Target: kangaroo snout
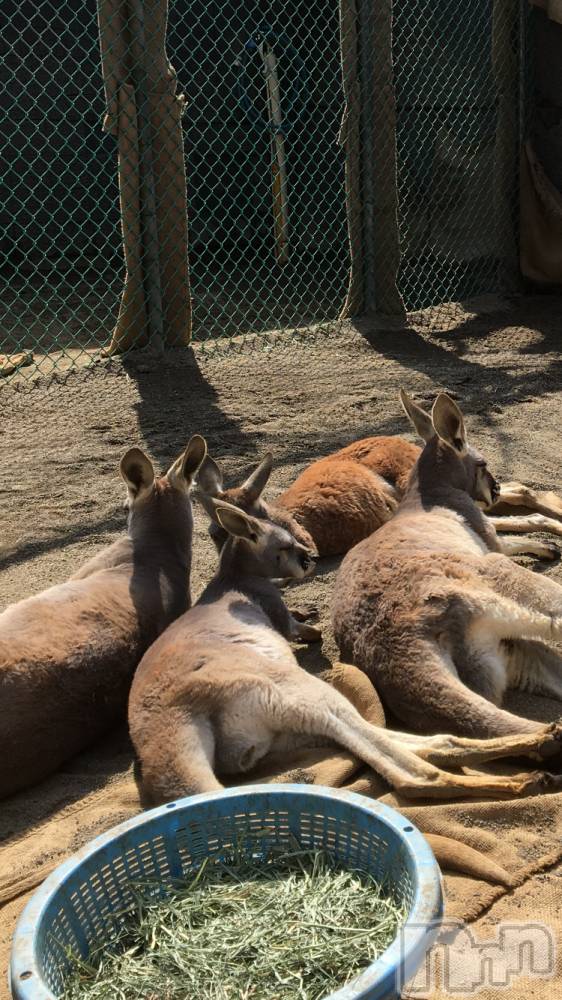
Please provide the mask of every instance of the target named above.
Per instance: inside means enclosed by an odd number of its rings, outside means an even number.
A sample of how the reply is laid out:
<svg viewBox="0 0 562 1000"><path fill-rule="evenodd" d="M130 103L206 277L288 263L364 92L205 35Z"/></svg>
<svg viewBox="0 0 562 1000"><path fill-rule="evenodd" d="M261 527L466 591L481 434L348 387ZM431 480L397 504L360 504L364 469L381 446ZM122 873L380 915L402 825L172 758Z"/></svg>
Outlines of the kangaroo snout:
<svg viewBox="0 0 562 1000"><path fill-rule="evenodd" d="M475 500L483 504L485 508L491 507L496 503L500 496L500 484L486 468L475 491Z"/></svg>

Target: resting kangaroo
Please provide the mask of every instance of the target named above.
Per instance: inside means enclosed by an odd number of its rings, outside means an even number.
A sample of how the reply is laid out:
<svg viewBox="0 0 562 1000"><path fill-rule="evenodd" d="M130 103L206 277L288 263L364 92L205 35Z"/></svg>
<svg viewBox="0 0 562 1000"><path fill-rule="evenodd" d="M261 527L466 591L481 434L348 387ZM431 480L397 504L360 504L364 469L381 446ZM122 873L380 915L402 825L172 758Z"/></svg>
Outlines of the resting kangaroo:
<svg viewBox="0 0 562 1000"><path fill-rule="evenodd" d="M200 491L208 497L223 501L238 508L254 517L269 520L290 532L295 539L312 553L318 555L317 547L310 533L293 516L290 511L282 508L278 502L266 503L262 497L273 468L273 456L269 451L256 468L240 486L226 489L224 485L223 474L217 463L208 453L200 468L197 477L197 498ZM228 532L224 530L216 520L212 518L209 527L209 533L219 553L228 537Z"/></svg>
<svg viewBox="0 0 562 1000"><path fill-rule="evenodd" d="M205 439L195 436L164 478L156 479L151 462L137 447L127 451L119 468L127 486L129 511L128 534L96 555L66 582L7 608L0 617L0 798L39 781L125 716L131 677L145 650L168 624L190 606L189 578L190 574L193 518L189 493L190 482L206 453Z"/></svg>
<svg viewBox="0 0 562 1000"><path fill-rule="evenodd" d="M200 486L208 494L237 506L254 516L266 517L288 528L296 538L323 557L343 554L392 518L405 492L413 468L421 452L419 447L397 436L362 439L311 464L276 501L265 503L263 493L272 470L272 457L269 453L241 486L225 489L221 469L209 455L205 460L198 475ZM518 483L509 483L501 487L497 501L489 506L489 511L514 509L535 512L508 516L495 516L491 519L497 531L517 534L546 531L562 537L562 506L562 502L552 494L541 495ZM501 539L502 550L509 555L526 553L553 560L560 552L555 544L525 539ZM404 393L403 402L407 416L416 429L420 421L431 422L431 418ZM227 534L212 523L210 532L219 551Z"/></svg>
<svg viewBox="0 0 562 1000"><path fill-rule="evenodd" d="M395 516L374 535L358 544L343 560L336 579L333 601L333 629L343 657L365 670L393 715L417 731L448 732L474 737L487 738L539 731L541 726L499 708L507 687L526 689L562 700L562 655L538 640L562 638L562 586L512 562L503 554L493 524L482 513L475 501L489 503L498 489L481 456L468 445L462 412L449 397L441 393L433 406L431 424L414 414L420 434L427 442L411 476L409 486Z"/></svg>
<svg viewBox="0 0 562 1000"><path fill-rule="evenodd" d="M216 774L235 775L251 770L269 751L280 752L304 746L337 744L359 757L404 794L416 797L514 796L557 788L562 778L538 773L504 777L445 773L437 765L463 765L519 753L539 758L558 751L559 728L542 726L540 733L482 743L450 736L411 737L409 746L404 746L405 737L367 723L343 695L299 666L287 640L300 638L307 642L318 638L317 631L292 619L272 578L281 575L299 580L305 573L309 554L285 529L212 498L203 498L206 508L229 535L220 555L218 571L193 609L169 627L145 655L135 675L129 701L129 730L140 762L142 799L146 804L223 788Z"/></svg>

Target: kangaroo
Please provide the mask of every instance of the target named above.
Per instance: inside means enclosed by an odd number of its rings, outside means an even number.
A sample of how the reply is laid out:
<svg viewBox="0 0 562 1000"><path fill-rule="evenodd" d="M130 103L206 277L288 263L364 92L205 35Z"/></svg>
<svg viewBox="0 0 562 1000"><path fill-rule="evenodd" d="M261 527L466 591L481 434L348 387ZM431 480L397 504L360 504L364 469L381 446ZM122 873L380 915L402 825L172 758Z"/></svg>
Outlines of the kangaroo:
<svg viewBox="0 0 562 1000"><path fill-rule="evenodd" d="M270 477L273 467L273 455L268 451L257 467L240 486L225 489L222 471L216 461L208 453L202 464L196 477L197 491L195 495L199 499L200 492L206 496L230 504L255 517L268 520L285 529L314 556L318 555L317 547L310 533L293 515L290 510L283 508L278 503L267 503L263 498L263 493ZM217 519L211 518L209 526L209 534L215 545L219 555L228 537L228 532L221 527Z"/></svg>
<svg viewBox="0 0 562 1000"><path fill-rule="evenodd" d="M562 785L562 777L538 773L504 777L445 773L439 764L459 766L519 753L541 759L559 750L560 728L543 725L536 733L483 742L446 736L412 737L407 747L402 736L366 722L343 694L299 666L288 640L315 641L319 636L316 630L293 620L272 580L280 574L300 580L306 571L310 554L284 529L266 520L253 517L233 506L209 497L203 499L206 509L228 536L220 554L218 570L195 606L170 626L146 653L136 673L129 699L129 730L140 764L141 799L148 805L222 788L218 775L237 775L249 771L270 751L277 753L300 747L335 744L355 754L404 794L412 797L509 796L530 794Z"/></svg>
<svg viewBox="0 0 562 1000"><path fill-rule="evenodd" d="M393 519L353 549L342 561L336 580L332 608L334 632L342 655L367 673L393 715L413 730L487 739L539 731L541 725L500 709L506 688L522 688L562 700L562 656L539 640L562 638L562 586L512 562L502 551L493 523L482 512L476 502L491 503L499 490L482 457L468 444L463 415L452 399L442 392L433 405L430 425L415 413L419 434L427 439L403 499Z"/></svg>
<svg viewBox="0 0 562 1000"><path fill-rule="evenodd" d="M393 517L405 493L412 470L421 453L421 448L398 436L364 438L313 463L300 474L292 485L273 502L265 502L262 495L273 468L272 454L268 454L242 485L225 490L222 470L208 454L198 474L198 480L205 493L231 503L256 517L266 517L288 528L297 539L322 557L342 555L379 528ZM498 497L489 503L488 513L514 509L534 512L512 516L493 516L492 521L497 531L518 534L545 531L562 537L562 502L552 494L539 494L517 482L501 485ZM507 555L532 554L546 560L554 560L560 552L556 544L528 539L502 539L502 549ZM402 401L407 417L414 427L432 425L430 417L403 392ZM212 522L209 531L219 551L226 539L226 533Z"/></svg>
<svg viewBox="0 0 562 1000"><path fill-rule="evenodd" d="M125 716L131 677L145 650L165 628L191 605L189 584L192 550L193 518L189 490L193 476L207 452L204 438L194 435L184 452L162 478L156 479L151 462L138 447L128 450L119 467L128 492L128 534L97 554L65 582L7 608L0 616L0 798L39 781Z"/></svg>
<svg viewBox="0 0 562 1000"><path fill-rule="evenodd" d="M291 514L294 519L305 528L312 538L321 556L341 556L392 518L405 491L411 471L420 453L418 446L398 436L377 436L359 440L336 452L313 462L276 501L276 507Z"/></svg>

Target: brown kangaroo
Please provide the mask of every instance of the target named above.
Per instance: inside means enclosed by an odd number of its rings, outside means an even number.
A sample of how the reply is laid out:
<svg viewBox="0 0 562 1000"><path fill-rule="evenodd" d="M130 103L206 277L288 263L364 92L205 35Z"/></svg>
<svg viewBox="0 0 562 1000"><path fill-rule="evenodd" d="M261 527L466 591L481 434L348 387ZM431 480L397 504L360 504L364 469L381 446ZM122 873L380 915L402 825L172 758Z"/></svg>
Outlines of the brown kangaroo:
<svg viewBox="0 0 562 1000"><path fill-rule="evenodd" d="M311 464L276 501L264 502L263 493L272 470L272 457L269 452L256 469L241 486L225 489L222 473L217 463L208 455L200 470L198 479L202 490L218 499L222 499L257 517L267 517L287 527L296 538L323 557L344 554L392 518L405 492L413 468L421 453L421 448L397 436L362 439ZM539 494L517 482L501 486L498 500L489 503L488 514L518 509L518 516L494 516L492 521L497 531L517 534L546 531L562 537L562 507L562 502L554 494ZM560 554L556 544L530 540L502 539L502 550L509 555L528 553L550 560ZM431 417L402 392L402 402L408 418L415 428L431 426ZM219 552L227 534L212 524L209 530Z"/></svg>
<svg viewBox="0 0 562 1000"><path fill-rule="evenodd" d="M287 640L316 641L319 632L292 619L273 580L277 575L300 580L307 570L309 554L285 529L212 498L203 498L204 505L229 536L221 552L218 571L194 607L171 625L146 653L135 675L129 701L129 729L140 763L142 801L153 804L223 787L217 774L236 775L249 771L269 752L279 753L299 747L337 744L359 757L407 797L515 796L556 789L562 782L562 777L537 773L505 777L445 773L438 765L474 764L499 757L524 754L541 759L559 750L559 728L546 725L531 735L481 742L448 736L412 737L404 747L405 737L366 722L342 693L300 667Z"/></svg>
<svg viewBox="0 0 562 1000"><path fill-rule="evenodd" d="M314 556L319 555L315 543L310 533L296 519L289 510L281 507L278 502L266 503L262 496L273 469L273 457L271 452L267 452L257 467L239 487L225 488L222 471L216 462L208 453L197 474L197 490L194 497L199 498L200 493L208 497L223 501L238 508L254 517L267 519L285 529ZM209 533L219 553L228 537L228 532L222 528L216 519L212 518L209 527Z"/></svg>
<svg viewBox="0 0 562 1000"><path fill-rule="evenodd" d="M562 586L512 562L503 553L493 524L481 511L476 502L488 504L498 491L482 457L468 445L463 417L457 405L445 394L439 394L432 411L431 426L419 419L418 430L427 442L413 472L404 497L393 519L357 546L343 559L335 584L332 616L335 635L343 657L365 671L394 715L414 730L485 738L539 732L540 724L510 714L499 707L507 688L522 688L562 700L562 655L535 639L562 639Z"/></svg>
<svg viewBox="0 0 562 1000"><path fill-rule="evenodd" d="M195 435L164 477L156 480L151 462L138 448L129 449L119 467L128 491L128 533L88 561L70 580L7 608L0 616L0 798L39 781L125 716L132 674L146 649L162 631L191 605L189 582L191 564L193 519L189 490L193 476L207 452L204 438Z"/></svg>

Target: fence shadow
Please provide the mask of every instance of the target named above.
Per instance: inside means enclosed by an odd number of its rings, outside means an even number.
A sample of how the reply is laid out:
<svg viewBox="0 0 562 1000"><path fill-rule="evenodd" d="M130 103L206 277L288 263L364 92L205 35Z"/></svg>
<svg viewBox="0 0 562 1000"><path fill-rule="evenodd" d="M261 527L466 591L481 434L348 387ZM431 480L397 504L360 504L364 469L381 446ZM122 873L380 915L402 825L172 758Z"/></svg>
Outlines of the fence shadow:
<svg viewBox="0 0 562 1000"><path fill-rule="evenodd" d="M382 329L367 317L354 320L352 327L376 352L399 363L413 372L431 377L437 387L457 388L467 411L479 412L485 420L494 407L511 405L528 397L542 397L558 390L562 381L562 358L559 327L553 320L556 313L553 306L560 297L545 296L525 299L514 310L473 316L446 331L428 329L425 334L412 327L400 329ZM507 367L493 362L487 352L480 361L474 353L468 358L466 354L496 331L511 328L532 332L531 342L514 348L521 356L540 355L544 363L539 367L523 367L517 372L509 371ZM483 407L483 397L487 392L489 405ZM499 345L496 353L502 353Z"/></svg>
<svg viewBox="0 0 562 1000"><path fill-rule="evenodd" d="M256 434L248 435L235 417L230 416L221 406L218 392L202 372L192 349L167 351L162 358L152 360L142 359L133 353L123 357L123 368L134 383L140 398L135 407L141 435L163 473L182 450L194 433L201 433L207 441L210 451L218 455L230 451L254 454L256 450Z"/></svg>
<svg viewBox="0 0 562 1000"><path fill-rule="evenodd" d="M64 549L88 538L110 532L122 530L124 522L124 514L122 505L115 508L111 514L95 520L79 521L46 538L33 538L22 544L17 544L3 547L0 551L0 571L46 554L52 551Z"/></svg>

